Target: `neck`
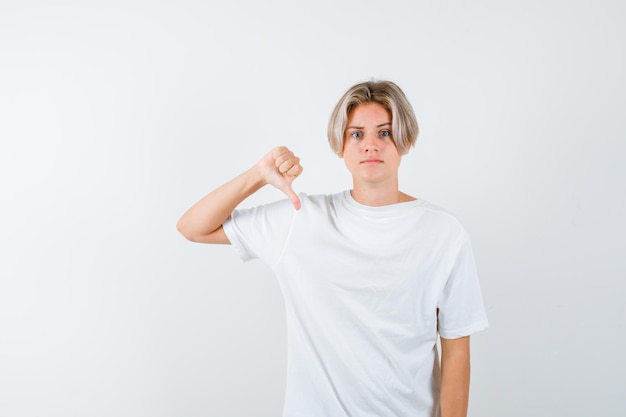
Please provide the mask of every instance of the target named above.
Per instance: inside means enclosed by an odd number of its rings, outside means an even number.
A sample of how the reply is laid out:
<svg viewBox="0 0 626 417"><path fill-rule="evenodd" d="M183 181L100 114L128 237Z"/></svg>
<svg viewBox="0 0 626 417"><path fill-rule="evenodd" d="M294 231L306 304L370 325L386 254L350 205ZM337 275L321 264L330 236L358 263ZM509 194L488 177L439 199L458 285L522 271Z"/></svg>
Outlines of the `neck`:
<svg viewBox="0 0 626 417"><path fill-rule="evenodd" d="M399 190L397 184L393 187L388 184L384 185L380 183L378 187L374 186L364 186L357 184L353 184L353 188L351 194L355 201L361 204L374 207L388 205L415 200L416 199L400 191Z"/></svg>

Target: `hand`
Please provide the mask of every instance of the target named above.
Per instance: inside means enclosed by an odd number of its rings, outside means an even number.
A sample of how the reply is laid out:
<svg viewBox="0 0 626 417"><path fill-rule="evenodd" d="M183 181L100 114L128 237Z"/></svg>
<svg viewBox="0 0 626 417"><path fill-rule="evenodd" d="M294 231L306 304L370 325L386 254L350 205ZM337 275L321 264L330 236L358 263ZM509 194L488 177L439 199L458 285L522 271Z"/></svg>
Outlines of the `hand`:
<svg viewBox="0 0 626 417"><path fill-rule="evenodd" d="M275 148L266 155L258 162L257 166L265 183L272 185L280 190L287 195L296 210L301 209L301 202L298 196L293 190L291 186L292 182L304 171L300 163L300 159L296 156L287 147L281 146Z"/></svg>

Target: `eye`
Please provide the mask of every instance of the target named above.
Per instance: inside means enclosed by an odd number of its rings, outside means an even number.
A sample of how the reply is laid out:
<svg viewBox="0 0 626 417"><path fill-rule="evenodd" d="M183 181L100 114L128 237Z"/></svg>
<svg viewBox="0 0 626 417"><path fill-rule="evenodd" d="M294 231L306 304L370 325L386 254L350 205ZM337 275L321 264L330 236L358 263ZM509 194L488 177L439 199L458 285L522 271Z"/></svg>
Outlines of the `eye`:
<svg viewBox="0 0 626 417"><path fill-rule="evenodd" d="M351 135L353 138L358 139L362 138L363 135L362 132L356 131L351 134Z"/></svg>
<svg viewBox="0 0 626 417"><path fill-rule="evenodd" d="M388 137L391 136L391 132L388 130L383 130L380 132L380 136L384 137Z"/></svg>

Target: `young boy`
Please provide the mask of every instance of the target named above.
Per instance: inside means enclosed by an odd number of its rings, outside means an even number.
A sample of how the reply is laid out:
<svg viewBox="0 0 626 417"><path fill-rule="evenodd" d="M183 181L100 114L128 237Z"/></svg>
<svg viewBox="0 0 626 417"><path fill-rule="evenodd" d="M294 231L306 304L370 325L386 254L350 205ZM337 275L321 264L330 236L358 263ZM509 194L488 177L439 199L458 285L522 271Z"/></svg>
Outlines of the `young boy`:
<svg viewBox="0 0 626 417"><path fill-rule="evenodd" d="M419 128L412 109L403 92L393 82L362 82L349 89L335 107L327 130L331 147L345 163L353 178L353 189L334 195L296 195L290 185L302 172L299 158L284 146L273 149L249 170L204 197L183 215L177 227L186 238L195 242L232 244L243 260L260 258L274 270L285 298L288 346L287 383L283 417L441 416L446 417L466 416L470 380L469 334L488 327L468 235L456 218L434 205L399 191L398 169L402 156L414 145ZM285 192L289 199L246 210L235 210L239 203L268 183ZM436 347L438 336L441 342L441 362Z"/></svg>

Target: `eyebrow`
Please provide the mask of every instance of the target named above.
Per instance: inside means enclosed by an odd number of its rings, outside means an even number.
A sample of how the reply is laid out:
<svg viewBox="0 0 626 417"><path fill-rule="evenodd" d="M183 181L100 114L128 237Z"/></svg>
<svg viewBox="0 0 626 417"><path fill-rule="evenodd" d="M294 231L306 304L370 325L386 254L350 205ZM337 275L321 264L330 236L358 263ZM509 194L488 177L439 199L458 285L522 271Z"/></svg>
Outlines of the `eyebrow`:
<svg viewBox="0 0 626 417"><path fill-rule="evenodd" d="M364 127L356 126L347 126L346 129L364 129ZM385 122L385 123L380 124L375 127L382 127L387 125L391 125L393 123L389 122Z"/></svg>

